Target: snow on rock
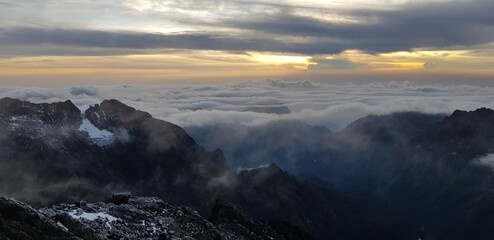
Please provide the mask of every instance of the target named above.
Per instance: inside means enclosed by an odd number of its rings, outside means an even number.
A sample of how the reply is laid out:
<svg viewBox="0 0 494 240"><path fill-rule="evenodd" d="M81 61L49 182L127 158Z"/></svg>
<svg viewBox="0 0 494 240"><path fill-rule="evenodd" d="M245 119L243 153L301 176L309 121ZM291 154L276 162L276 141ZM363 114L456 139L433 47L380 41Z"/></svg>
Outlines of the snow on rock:
<svg viewBox="0 0 494 240"><path fill-rule="evenodd" d="M21 116L12 116L10 120L12 122L27 122L44 123L39 119L35 118L25 115Z"/></svg>
<svg viewBox="0 0 494 240"><path fill-rule="evenodd" d="M9 122L9 129L11 130L15 130L27 124L42 124L43 122L39 119L27 116L28 115L23 115L25 116L12 116L8 122Z"/></svg>
<svg viewBox="0 0 494 240"><path fill-rule="evenodd" d="M61 228L65 231L69 231L61 222L57 222L56 225Z"/></svg>
<svg viewBox="0 0 494 240"><path fill-rule="evenodd" d="M12 211L12 208L4 206L18 205L15 212L15 221L6 221L2 224L6 227L8 236L14 236L13 239L58 239L147 239L151 240L166 239L238 239L277 240L288 239L280 232L263 223L247 217L245 213L239 206L230 203L219 201L213 206L211 221L203 217L196 211L187 207L175 207L157 198L130 196L128 202L123 204L115 204L112 200L106 202L70 204L63 203L37 210L27 205L17 201L0 197L0 214L2 209ZM40 216L36 222L42 222L33 226L31 216ZM42 231L40 227L52 226L50 231ZM27 226L26 230L9 226L20 226ZM292 227L285 227L282 229L289 229ZM311 238L297 238L302 240Z"/></svg>
<svg viewBox="0 0 494 240"><path fill-rule="evenodd" d="M86 118L84 118L78 130L87 132L89 135L90 139L98 145L102 146L107 145L112 143L114 138L113 139L114 135L113 133L103 129L103 130L99 129L95 126Z"/></svg>
<svg viewBox="0 0 494 240"><path fill-rule="evenodd" d="M105 221L111 222L115 221L118 219L108 214L103 212L93 213L89 213L81 211L74 210L68 213L72 218L80 220L81 219L85 219L90 221L94 221L98 219L107 220Z"/></svg>
<svg viewBox="0 0 494 240"><path fill-rule="evenodd" d="M263 164L256 167L250 168L248 168L238 167L237 170L237 172L246 171L250 171L258 169L265 168L269 167L271 164Z"/></svg>

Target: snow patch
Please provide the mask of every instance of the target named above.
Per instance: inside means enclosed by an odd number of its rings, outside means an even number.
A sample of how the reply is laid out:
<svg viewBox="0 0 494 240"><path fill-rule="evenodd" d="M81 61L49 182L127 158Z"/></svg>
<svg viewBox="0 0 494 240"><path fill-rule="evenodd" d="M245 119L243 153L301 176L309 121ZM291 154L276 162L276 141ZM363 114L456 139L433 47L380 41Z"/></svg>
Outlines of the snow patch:
<svg viewBox="0 0 494 240"><path fill-rule="evenodd" d="M237 172L245 171L249 171L257 169L269 167L272 164L265 164L252 168L247 168L239 167L237 168Z"/></svg>
<svg viewBox="0 0 494 240"><path fill-rule="evenodd" d="M22 116L12 116L10 119L11 122L23 122L38 123L42 123L44 122L39 119L25 115Z"/></svg>
<svg viewBox="0 0 494 240"><path fill-rule="evenodd" d="M43 123L43 121L33 116L22 115L20 116L12 116L7 122L9 125L9 130L11 131L16 130L22 127L27 127L32 125L36 125L37 126Z"/></svg>
<svg viewBox="0 0 494 240"><path fill-rule="evenodd" d="M86 118L84 118L78 130L81 131L87 132L89 135L90 139L98 145L101 146L107 145L112 143L114 138L114 134L113 133L103 129L103 130L99 129L95 126Z"/></svg>
<svg viewBox="0 0 494 240"><path fill-rule="evenodd" d="M58 222L56 223L58 227L59 227L65 231L69 232L67 231L70 231L60 222Z"/></svg>
<svg viewBox="0 0 494 240"><path fill-rule="evenodd" d="M118 219L108 214L103 212L93 213L89 213L81 211L74 210L70 212L69 213L69 214L72 218L80 220L81 219L85 219L90 221L94 221L98 219L104 220L106 222L112 222L117 220Z"/></svg>

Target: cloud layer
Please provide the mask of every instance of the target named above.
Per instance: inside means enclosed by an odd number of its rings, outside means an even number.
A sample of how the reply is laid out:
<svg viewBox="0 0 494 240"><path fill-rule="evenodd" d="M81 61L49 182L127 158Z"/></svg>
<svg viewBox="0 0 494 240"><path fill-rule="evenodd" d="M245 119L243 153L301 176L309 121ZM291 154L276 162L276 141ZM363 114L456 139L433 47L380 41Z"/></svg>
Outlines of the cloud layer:
<svg viewBox="0 0 494 240"><path fill-rule="evenodd" d="M334 131L340 130L353 121L369 114L382 114L401 111L417 111L429 113L452 113L455 109L472 110L481 107L494 108L494 88L463 85L418 84L407 82L379 82L364 84L335 84L301 81L264 80L266 81L250 81L201 85L197 84L167 85L120 85L99 87L79 86L65 89L25 88L0 88L0 97L10 97L37 102L49 102L70 99L80 108L84 109L105 99L115 98L138 109L150 112L153 116L179 125L184 127L220 123L228 123L248 125L255 125L282 119L298 120L314 125L326 126ZM290 113L280 114L279 108L288 108Z"/></svg>
<svg viewBox="0 0 494 240"><path fill-rule="evenodd" d="M110 52L114 54L128 54L138 50L143 53L145 49L190 49L236 51L260 51L287 52L303 54L336 54L346 50L355 49L373 53L403 51L419 48L452 48L481 45L494 41L494 18L491 12L494 7L494 2L489 0L434 1L421 1L413 3L379 3L372 6L353 1L341 5L319 2L309 5L299 1L203 1L124 1L120 2L102 1L96 5L85 3L61 3L54 1L45 0L34 3L14 3L5 2L5 13L0 19L0 45L29 46L61 46L51 54L66 55L76 52L71 48L97 48L101 53L92 53L98 55ZM43 51L31 49L33 56ZM63 10L72 15L63 14L55 10ZM15 55L15 52L2 53Z"/></svg>

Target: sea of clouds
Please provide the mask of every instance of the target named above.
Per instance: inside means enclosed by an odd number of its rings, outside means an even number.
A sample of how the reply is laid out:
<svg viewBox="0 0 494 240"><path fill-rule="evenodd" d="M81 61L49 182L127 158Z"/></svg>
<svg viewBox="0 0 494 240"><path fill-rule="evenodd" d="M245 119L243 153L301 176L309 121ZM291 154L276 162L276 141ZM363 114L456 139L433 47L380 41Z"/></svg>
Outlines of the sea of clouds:
<svg viewBox="0 0 494 240"><path fill-rule="evenodd" d="M481 107L494 108L494 87L484 87L469 85L420 84L409 82L384 82L339 84L302 81L264 80L260 81L245 81L229 83L199 84L127 85L99 86L76 86L68 88L52 88L0 87L0 97L10 97L33 102L50 102L70 100L82 110L105 99L117 99L137 109L149 112L155 117L171 122L183 127L221 123L252 125L262 124L270 121L283 119L298 120L314 125L323 125L334 131L338 131L357 119L370 114L383 114L400 111L417 111L429 113L451 113L455 110L474 110ZM289 113L279 114L275 109L289 109Z"/></svg>

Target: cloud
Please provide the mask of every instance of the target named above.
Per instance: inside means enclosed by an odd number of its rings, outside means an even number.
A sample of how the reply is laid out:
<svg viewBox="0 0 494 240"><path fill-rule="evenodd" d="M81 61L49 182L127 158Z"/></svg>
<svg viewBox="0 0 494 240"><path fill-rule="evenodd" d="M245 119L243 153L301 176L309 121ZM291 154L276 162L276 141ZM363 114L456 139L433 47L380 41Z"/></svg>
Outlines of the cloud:
<svg viewBox="0 0 494 240"><path fill-rule="evenodd" d="M252 2L208 1L202 4L195 1L176 2L146 1L138 3L125 2L118 6L102 5L114 10L105 20L109 22L95 22L92 18L83 28L80 23L62 25L50 24L47 18L25 10L21 13L13 12L5 13L9 18L4 21L17 23L0 25L0 45L15 46L16 51L25 52L21 47L28 46L32 54L42 54L43 48L48 47L52 55L65 55L79 53L85 56L84 51L77 51L74 47L90 49L93 55L145 53L147 49L183 49L237 51L263 51L306 54L333 54L355 49L373 53L404 51L420 48L453 48L486 44L494 41L494 16L490 13L494 6L494 2L489 0L480 0L472 1L463 0L459 1L446 1L424 2L395 5L391 8L365 9L357 5L352 8L309 7L302 4L281 4L266 2ZM96 8L80 5L91 15L102 12ZM156 24L156 31L141 32L142 26ZM51 11L49 2L42 2L35 7ZM19 14L38 16L24 23ZM129 28L122 28L118 21L128 22ZM161 25L177 27L177 31L168 30ZM62 22L69 21L64 15L57 15ZM75 6L60 5L71 11ZM73 12L82 16L84 10ZM45 23L33 25L33 21ZM157 16L163 21L156 23ZM15 51L8 51L15 56ZM122 20L122 15L128 18Z"/></svg>
<svg viewBox="0 0 494 240"><path fill-rule="evenodd" d="M487 155L482 157L476 160L476 163L490 168L490 169L494 170L494 154L489 154Z"/></svg>
<svg viewBox="0 0 494 240"><path fill-rule="evenodd" d="M117 55L119 50L125 54L133 53L137 49L144 53L146 49L184 49L207 50L240 51L262 51L283 52L306 53L317 54L315 53L333 52L338 50L330 46L323 47L317 46L311 47L310 45L299 43L292 43L275 39L269 39L246 36L238 37L225 34L195 33L167 34L131 32L122 32L76 29L39 28L18 27L0 29L0 45L6 45L21 46L25 45L30 46L34 45L42 47L49 46L59 46L55 49L52 49L52 54L57 55L67 55L67 52L77 52L73 49L65 47L70 46L86 48L98 48L104 51L108 48L112 49ZM33 49L33 52L44 52L41 50ZM95 55L103 55L96 52Z"/></svg>
<svg viewBox="0 0 494 240"><path fill-rule="evenodd" d="M338 84L321 82L299 81L266 80L262 81L244 81L232 83L201 84L129 85L102 86L97 88L75 87L65 89L21 88L0 88L0 97L10 97L37 102L63 101L69 98L82 110L105 99L118 99L134 108L149 112L156 117L184 127L198 126L212 124L238 124L247 126L258 125L277 120L296 120L315 125L325 126L334 131L339 131L353 121L370 114L383 114L402 111L416 111L430 113L452 113L455 109L472 110L482 107L494 108L494 88L466 85L421 84L408 82L380 82L356 84ZM259 112L255 109L275 109L285 107L291 111L283 114Z"/></svg>
<svg viewBox="0 0 494 240"><path fill-rule="evenodd" d="M81 86L77 87L73 87L69 89L70 94L71 94L74 96L86 95L87 96L96 96L98 95L98 91L97 88L89 86L85 87Z"/></svg>
<svg viewBox="0 0 494 240"><path fill-rule="evenodd" d="M318 63L309 65L308 70L310 71L314 71L335 70L342 70L353 69L358 68L363 66L364 64L355 63L350 61L346 59L331 59L319 58L321 59L316 58L311 61Z"/></svg>
<svg viewBox="0 0 494 240"><path fill-rule="evenodd" d="M23 100L36 102L43 101L50 101L54 99L60 99L60 96L63 95L52 90L41 88L22 88L18 87L20 88L0 88L0 96L3 97L9 97Z"/></svg>
<svg viewBox="0 0 494 240"><path fill-rule="evenodd" d="M345 50L356 49L371 52L383 52L406 51L416 48L430 48L435 47L444 48L458 46L469 46L492 42L494 38L494 16L489 12L494 6L494 2L486 0L476 1L455 1L409 4L397 10L349 10L345 13L364 20L353 23L345 23L333 22L313 17L296 15L291 11L284 11L267 14L257 14L255 18L233 19L225 22L236 28L247 29L268 34L292 36L311 37L310 44L322 46L329 43L336 49L333 53L341 52Z"/></svg>
<svg viewBox="0 0 494 240"><path fill-rule="evenodd" d="M426 69L432 69L436 68L439 64L435 62L427 62L423 64L423 68Z"/></svg>

